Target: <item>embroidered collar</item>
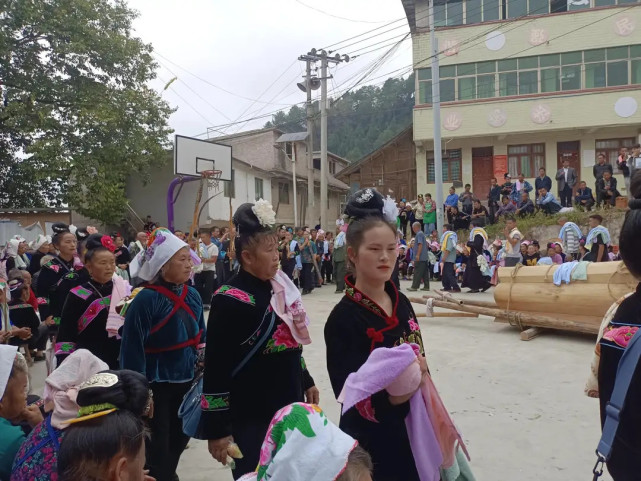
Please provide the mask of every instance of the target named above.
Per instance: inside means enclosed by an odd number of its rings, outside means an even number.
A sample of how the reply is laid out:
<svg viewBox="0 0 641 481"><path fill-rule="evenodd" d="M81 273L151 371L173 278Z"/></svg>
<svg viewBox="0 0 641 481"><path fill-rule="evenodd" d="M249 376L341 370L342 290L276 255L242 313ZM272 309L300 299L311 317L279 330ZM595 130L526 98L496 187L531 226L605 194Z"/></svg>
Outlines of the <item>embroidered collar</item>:
<svg viewBox="0 0 641 481"><path fill-rule="evenodd" d="M391 315L388 316L382 308L375 302L355 287L355 279L351 276L346 277L346 296L369 311L384 319L387 327L377 330L372 327L367 329L367 336L372 339L371 347L370 351L374 349L376 343L381 343L384 339L383 333L392 329L398 326L399 322L397 315L397 309L399 302L399 295L395 285L390 281L385 282L385 290L391 298L393 302L393 309Z"/></svg>

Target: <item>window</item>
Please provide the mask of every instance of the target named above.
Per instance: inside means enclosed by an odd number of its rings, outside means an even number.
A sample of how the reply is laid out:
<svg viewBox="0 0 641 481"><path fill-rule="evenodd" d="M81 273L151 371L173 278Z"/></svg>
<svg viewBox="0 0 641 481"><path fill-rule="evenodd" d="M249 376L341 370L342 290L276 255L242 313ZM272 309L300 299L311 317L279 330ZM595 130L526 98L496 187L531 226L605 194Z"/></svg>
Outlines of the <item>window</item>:
<svg viewBox="0 0 641 481"><path fill-rule="evenodd" d="M292 159L293 155L294 146L293 142L285 142L285 152L287 156L291 159Z"/></svg>
<svg viewBox="0 0 641 481"><path fill-rule="evenodd" d="M434 0L434 22L437 27L459 25L464 24L463 6L464 0Z"/></svg>
<svg viewBox="0 0 641 481"><path fill-rule="evenodd" d="M320 162L321 162L320 158L314 158L313 161L313 168L317 170L320 170Z"/></svg>
<svg viewBox="0 0 641 481"><path fill-rule="evenodd" d="M232 168L231 173L231 180L229 181L223 181L224 183L223 188L224 186L224 194L223 192L224 197L228 197L235 198L235 172Z"/></svg>
<svg viewBox="0 0 641 481"><path fill-rule="evenodd" d="M607 86L609 87L613 86L628 85L628 61L627 61L609 62L607 65Z"/></svg>
<svg viewBox="0 0 641 481"><path fill-rule="evenodd" d="M525 57L520 58L441 66L440 71L441 102L466 101L477 99L545 93L564 92L576 90L641 84L641 45L628 46ZM418 103L431 104L431 69L418 69Z"/></svg>
<svg viewBox="0 0 641 481"><path fill-rule="evenodd" d="M636 144L636 138L620 138L618 139L614 139L596 140L595 145L596 154L604 153L606 157L617 173L617 158L619 154L619 150L623 147L628 147L628 150L632 145Z"/></svg>
<svg viewBox="0 0 641 481"><path fill-rule="evenodd" d="M499 96L507 96L518 95L517 72L511 72L509 73L503 73L499 74Z"/></svg>
<svg viewBox="0 0 641 481"><path fill-rule="evenodd" d="M519 79L518 88L519 95L529 94L534 93L538 93L538 72L535 70L531 71L519 72Z"/></svg>
<svg viewBox="0 0 641 481"><path fill-rule="evenodd" d="M264 198L263 191L263 179L256 177L255 180L255 200L257 201Z"/></svg>
<svg viewBox="0 0 641 481"><path fill-rule="evenodd" d="M555 68L541 69L541 92L555 92L560 90L560 80L559 67Z"/></svg>
<svg viewBox="0 0 641 481"><path fill-rule="evenodd" d="M333 175L336 173L336 162L334 161L329 161L329 173Z"/></svg>
<svg viewBox="0 0 641 481"><path fill-rule="evenodd" d="M443 182L448 182L461 181L462 177L461 168L462 170L461 157L461 149L456 149L452 150L443 151L442 158ZM435 183L435 178L433 152L427 152L427 183Z"/></svg>
<svg viewBox="0 0 641 481"><path fill-rule="evenodd" d="M545 144L541 143L539 144L529 144L508 146L508 164L509 172L513 175L517 175L522 173L525 177L535 177L541 167L545 167Z"/></svg>
<svg viewBox="0 0 641 481"><path fill-rule="evenodd" d="M562 90L579 90L581 87L581 68L579 64L574 66L562 67L561 72L561 82Z"/></svg>
<svg viewBox="0 0 641 481"><path fill-rule="evenodd" d="M284 183L280 182L278 183L279 193L279 203L285 204L289 204L290 203L289 196L289 183Z"/></svg>

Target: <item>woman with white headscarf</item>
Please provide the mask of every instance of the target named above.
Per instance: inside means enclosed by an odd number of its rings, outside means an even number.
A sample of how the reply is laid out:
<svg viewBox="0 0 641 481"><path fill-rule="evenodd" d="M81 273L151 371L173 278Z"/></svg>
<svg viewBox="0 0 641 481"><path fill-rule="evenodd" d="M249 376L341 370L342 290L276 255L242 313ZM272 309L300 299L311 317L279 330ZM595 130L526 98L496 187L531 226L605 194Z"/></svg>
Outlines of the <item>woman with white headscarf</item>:
<svg viewBox="0 0 641 481"><path fill-rule="evenodd" d="M25 439L24 431L20 427L11 423L25 421L32 427L37 426L43 419L38 406L27 406L28 376L28 366L23 356L17 352L17 346L0 345L0 479L5 480L9 479L14 458Z"/></svg>
<svg viewBox="0 0 641 481"><path fill-rule="evenodd" d="M29 262L25 255L28 246L25 240L21 238L13 238L8 241L5 252L6 262L6 273L15 268L23 270L28 270Z"/></svg>
<svg viewBox="0 0 641 481"><path fill-rule="evenodd" d="M37 239L32 242L31 246L35 252L32 254L28 269L27 269L32 276L36 274L41 268L41 261L44 256L49 254L50 247L51 243L51 236L39 235Z"/></svg>
<svg viewBox="0 0 641 481"><path fill-rule="evenodd" d="M58 453L69 421L77 417L79 407L75 401L79 386L92 376L97 373L108 369L108 365L85 349L79 349L73 353L46 379L44 392L45 410L50 413L45 420L33 429L20 448L15 456L10 481L57 481L57 463Z"/></svg>
<svg viewBox="0 0 641 481"><path fill-rule="evenodd" d="M131 275L149 282L133 299L125 309L120 356L120 367L144 374L148 379L154 398L154 417L150 421L151 438L147 451L147 461L151 476L158 481L169 481L177 478L176 469L181 455L189 439L183 432L182 423L178 416L179 407L195 376L195 367L200 355L204 355L206 331L201 297L196 290L188 285L192 270L193 262L200 262L185 243L165 228L158 228L149 236L146 248L135 256L130 265Z"/></svg>

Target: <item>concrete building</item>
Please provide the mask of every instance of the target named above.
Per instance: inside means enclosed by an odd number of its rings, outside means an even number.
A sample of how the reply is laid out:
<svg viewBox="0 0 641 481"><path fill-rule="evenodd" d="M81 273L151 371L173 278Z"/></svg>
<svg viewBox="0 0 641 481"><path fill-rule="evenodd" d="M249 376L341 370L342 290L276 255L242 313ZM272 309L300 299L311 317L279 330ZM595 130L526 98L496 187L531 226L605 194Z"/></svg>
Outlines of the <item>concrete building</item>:
<svg viewBox="0 0 641 481"><path fill-rule="evenodd" d="M200 226L228 225L230 217L230 196L232 213L242 204L262 198L271 202L277 214L276 219L279 224L294 225L292 170L292 155L296 154L297 174L298 219L301 224L316 225L319 217L320 189L320 154L315 155L314 165L316 206L307 206L307 168L304 136L302 141L276 142L284 134L276 128L248 131L211 140L232 147L232 182L221 181L218 189L205 185L201 203L211 198L200 214ZM167 225L167 193L169 185L174 178L172 155L168 155L167 163L163 167L152 171L150 179L129 178L126 189L131 209L131 225L136 225L136 214L140 218L150 215L158 225ZM187 230L192 222L199 181L185 183L175 191L174 216L176 229ZM336 179L333 174L346 166L349 161L329 153L329 189L328 204L329 220L337 216L349 187Z"/></svg>
<svg viewBox="0 0 641 481"><path fill-rule="evenodd" d="M552 180L563 159L567 159L589 186L594 186L593 167L597 153L605 153L617 173L616 159L619 148L639 142L641 131L641 4L636 0L437 0L435 10L436 33L439 43L443 165L445 185L470 183L480 199L486 197L492 175L502 180L503 173L523 174L531 181L544 166ZM416 104L414 112L414 138L417 148L417 186L419 192L429 191L434 182L433 137L428 0L402 0L413 36L413 62L416 73ZM622 176L618 174L620 189L625 194Z"/></svg>
<svg viewBox="0 0 641 481"><path fill-rule="evenodd" d="M374 151L368 154L358 161L353 163L337 174L337 178L350 186L350 192L354 192L361 188L374 187L384 195L389 195L398 200L403 198L415 199L417 195L416 186L416 151L412 136L412 127L411 125L389 141Z"/></svg>

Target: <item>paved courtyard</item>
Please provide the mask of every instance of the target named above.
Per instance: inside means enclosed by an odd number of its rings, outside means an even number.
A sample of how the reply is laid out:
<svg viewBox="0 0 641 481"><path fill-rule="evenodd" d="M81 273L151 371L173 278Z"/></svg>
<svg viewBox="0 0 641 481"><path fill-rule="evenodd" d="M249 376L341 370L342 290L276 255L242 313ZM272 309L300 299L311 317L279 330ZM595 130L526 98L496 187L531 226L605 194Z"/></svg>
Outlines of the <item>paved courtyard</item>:
<svg viewBox="0 0 641 481"><path fill-rule="evenodd" d="M486 317L473 318L419 318L432 375L445 403L463 434L472 458L472 466L478 480L561 481L588 479L595 461L594 452L600 434L598 401L584 396L583 388L589 369L594 340L588 336L549 331L529 342L521 341L517 330ZM305 348L305 359L321 393L321 406L336 423L339 417L339 407L333 396L325 366L325 348L323 338L323 326L329 313L341 296L334 294L334 286L326 286L305 297L304 302L312 321L311 332L314 343ZM232 481L231 473L210 457L205 442L192 440L181 460L179 474L182 481ZM41 392L45 367L40 362L33 374L34 391ZM467 295L478 300L492 300L491 289L489 293ZM410 284L403 281L404 293ZM256 403L260 402L260 393L256 393Z"/></svg>

